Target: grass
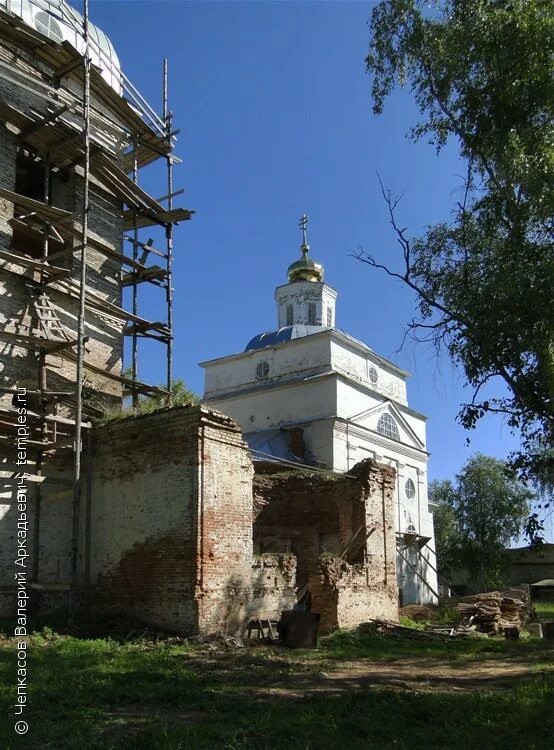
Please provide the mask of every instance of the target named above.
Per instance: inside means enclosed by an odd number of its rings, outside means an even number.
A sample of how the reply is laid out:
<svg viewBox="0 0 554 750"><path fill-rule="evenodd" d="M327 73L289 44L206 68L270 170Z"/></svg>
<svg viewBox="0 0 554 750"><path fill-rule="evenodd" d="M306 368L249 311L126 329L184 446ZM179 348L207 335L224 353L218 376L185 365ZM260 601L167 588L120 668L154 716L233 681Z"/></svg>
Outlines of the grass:
<svg viewBox="0 0 554 750"><path fill-rule="evenodd" d="M539 620L554 620L554 602L548 602L537 602L533 603L533 607L536 613Z"/></svg>
<svg viewBox="0 0 554 750"><path fill-rule="evenodd" d="M550 709L554 696L554 674L536 672L550 658L543 642L511 643L498 639L438 642L398 641L370 633L339 632L322 639L316 651L292 651L269 647L227 651L213 646L159 644L121 644L109 639L84 640L47 631L29 638L29 733L19 745L13 731L15 648L13 639L0 640L0 697L1 709L0 748L14 750L19 747L49 749L98 748L102 750L187 750L196 748L301 750L356 748L439 748L443 750L472 747L536 749L550 747L554 726ZM444 690L425 692L360 681L356 668L377 664L377 671L413 662L423 677L439 664L452 669L477 669L482 659L498 659L529 663L529 671L510 680L509 684L461 691ZM347 668L352 670L341 689L330 690L327 677Z"/></svg>

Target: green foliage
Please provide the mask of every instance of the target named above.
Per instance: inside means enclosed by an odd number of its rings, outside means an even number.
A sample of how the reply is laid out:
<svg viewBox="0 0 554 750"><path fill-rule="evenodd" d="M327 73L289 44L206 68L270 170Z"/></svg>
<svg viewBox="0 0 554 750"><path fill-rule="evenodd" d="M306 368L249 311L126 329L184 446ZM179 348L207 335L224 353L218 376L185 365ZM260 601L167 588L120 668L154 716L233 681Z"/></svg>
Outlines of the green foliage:
<svg viewBox="0 0 554 750"><path fill-rule="evenodd" d="M174 379L171 385L171 406L174 407L200 403L200 397L196 394L188 389L182 379ZM140 398L136 412L139 414L147 414L166 407L168 404L165 396L157 394L149 397L144 396ZM159 387L164 389L164 386Z"/></svg>
<svg viewBox="0 0 554 750"><path fill-rule="evenodd" d="M397 201L390 192L383 191L394 230L403 252L403 268L398 272L363 252L360 259L404 281L419 297L419 314L409 325L414 338L445 346L454 362L460 365L475 393L458 415L463 426L471 429L486 412L505 414L510 427L521 432L523 450L511 458L523 476L552 477L554 428L554 306L553 301L554 254L554 80L552 62L554 51L554 13L551 0L443 0L431 4L418 0L384 0L372 11L371 44L366 63L372 78L373 110L379 115L396 84L409 84L423 118L411 131L412 138L426 137L440 150L450 138L455 140L467 167L464 183L449 221L429 228L423 237L412 240L396 221ZM481 396L483 386L489 383L496 397ZM498 387L501 378L509 390Z"/></svg>
<svg viewBox="0 0 554 750"><path fill-rule="evenodd" d="M120 408L110 405L103 404L102 409L97 409L97 413L92 415L92 420L96 425L100 425L134 416L149 414L162 409L197 404L200 402L200 397L196 394L188 389L182 379L177 379L172 382L171 391L171 402L168 404L167 397L161 394L157 394L149 396L140 396L137 407L127 406ZM159 386L162 390L165 386Z"/></svg>
<svg viewBox="0 0 554 750"><path fill-rule="evenodd" d="M399 616L399 622L402 626L411 628L417 630L424 630L424 622L414 620L406 615Z"/></svg>
<svg viewBox="0 0 554 750"><path fill-rule="evenodd" d="M454 509L456 491L450 480L438 481L431 482L428 489L430 503L436 503L433 514L433 520L437 558L442 571L447 571L455 568L458 563L457 544L459 537Z"/></svg>
<svg viewBox="0 0 554 750"><path fill-rule="evenodd" d="M505 463L497 459L478 454L468 461L456 479L455 485L448 481L433 482L430 487L430 499L437 504L434 516L438 563L444 573L460 565L468 570L472 581L483 591L501 584L506 545L521 533L530 509L534 495L509 469Z"/></svg>

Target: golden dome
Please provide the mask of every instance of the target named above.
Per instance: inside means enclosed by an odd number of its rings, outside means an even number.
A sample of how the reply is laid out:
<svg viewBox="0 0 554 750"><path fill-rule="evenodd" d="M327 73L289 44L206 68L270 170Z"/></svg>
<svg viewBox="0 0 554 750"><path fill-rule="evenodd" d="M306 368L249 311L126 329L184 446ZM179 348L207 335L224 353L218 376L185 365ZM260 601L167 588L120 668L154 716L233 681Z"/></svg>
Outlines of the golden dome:
<svg viewBox="0 0 554 750"><path fill-rule="evenodd" d="M307 256L310 249L306 239L308 221L308 217L304 214L300 221L299 225L302 229L303 239L301 250L302 255L301 259L294 262L289 266L287 273L288 273L289 283L300 281L323 282L324 270L323 266Z"/></svg>
<svg viewBox="0 0 554 750"><path fill-rule="evenodd" d="M306 243L301 247L302 253L302 258L292 263L289 267L287 273L288 273L289 283L300 281L323 282L324 270L323 266L312 259L308 257L309 247Z"/></svg>

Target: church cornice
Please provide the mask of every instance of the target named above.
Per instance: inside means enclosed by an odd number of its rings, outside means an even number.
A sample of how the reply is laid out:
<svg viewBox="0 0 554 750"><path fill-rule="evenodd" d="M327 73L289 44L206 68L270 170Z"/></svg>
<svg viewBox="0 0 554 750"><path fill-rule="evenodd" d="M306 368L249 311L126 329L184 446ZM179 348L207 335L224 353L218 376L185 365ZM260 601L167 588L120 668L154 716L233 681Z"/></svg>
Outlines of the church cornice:
<svg viewBox="0 0 554 750"><path fill-rule="evenodd" d="M214 401L246 397L258 392L298 386L324 378L332 378L339 379L347 384L382 400L382 403L375 406L377 409L387 402L391 402L399 411L427 422L427 417L408 406L386 396L381 393L347 377L341 373L331 369L325 366L306 371L299 377L285 379L287 380L266 381L258 383L251 383L232 389L215 391L205 395L204 400L207 403ZM347 420L346 416L339 418ZM330 418L336 415L329 415Z"/></svg>
<svg viewBox="0 0 554 750"><path fill-rule="evenodd" d="M321 287L325 289L335 300L339 294L335 289L325 282L321 281L322 282L291 282L277 286L275 290L274 298L277 302L278 292L281 290L286 289L290 289L291 293L295 293L296 290L298 290L300 284L304 284L308 285L308 288L314 287Z"/></svg>
<svg viewBox="0 0 554 750"><path fill-rule="evenodd" d="M263 392L280 388L294 387L312 381L325 377L329 377L337 374L325 365L320 368L314 368L303 371L305 373L299 377L253 383L249 383L227 391L214 391L204 397L204 401L208 402L218 400L224 400L228 398L245 397L257 392Z"/></svg>
<svg viewBox="0 0 554 750"><path fill-rule="evenodd" d="M200 367L205 368L216 364L238 360L247 357L252 357L255 351L259 353L269 350L273 350L300 344L309 339L327 338L347 347L360 352L365 356L368 357L384 368L405 379L409 377L410 373L404 370L388 360L376 353L366 345L347 335L336 328L332 328L315 333L272 345L264 348L237 353L199 363Z"/></svg>

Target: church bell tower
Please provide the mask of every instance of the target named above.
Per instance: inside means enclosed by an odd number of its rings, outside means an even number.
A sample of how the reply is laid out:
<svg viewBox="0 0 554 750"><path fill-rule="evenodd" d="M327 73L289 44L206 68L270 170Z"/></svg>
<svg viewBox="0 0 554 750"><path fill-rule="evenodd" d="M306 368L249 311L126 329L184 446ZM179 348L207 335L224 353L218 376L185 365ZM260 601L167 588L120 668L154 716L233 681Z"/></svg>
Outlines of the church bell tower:
<svg viewBox="0 0 554 750"><path fill-rule="evenodd" d="M290 265L287 272L289 283L278 287L274 293L278 311L278 327L282 328L295 325L303 325L316 327L335 328L335 305L337 292L324 282L324 267L308 256L310 248L307 241L308 217L304 214L299 224L302 231L301 258Z"/></svg>

